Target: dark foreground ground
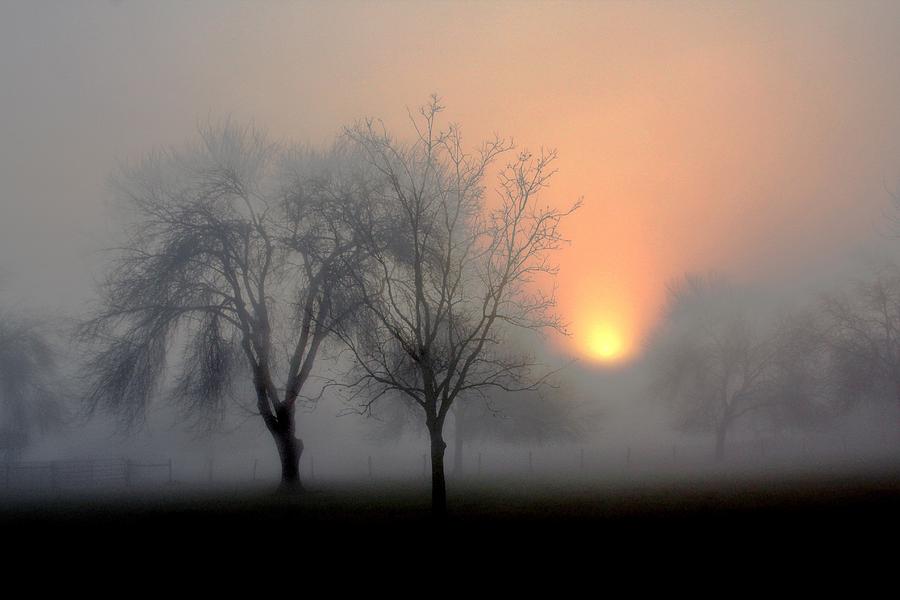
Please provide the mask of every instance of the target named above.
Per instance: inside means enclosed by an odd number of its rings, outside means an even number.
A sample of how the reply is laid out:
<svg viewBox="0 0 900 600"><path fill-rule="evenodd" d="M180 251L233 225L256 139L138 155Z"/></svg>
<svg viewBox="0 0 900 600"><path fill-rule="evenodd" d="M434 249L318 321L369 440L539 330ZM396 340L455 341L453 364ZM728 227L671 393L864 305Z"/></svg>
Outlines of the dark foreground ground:
<svg viewBox="0 0 900 600"><path fill-rule="evenodd" d="M303 562L312 559L345 565L352 573L358 565L382 561L402 569L417 563L469 565L492 569L510 561L519 564L609 565L607 557L632 566L654 561L685 563L703 571L712 561L752 570L761 564L789 570L800 564L837 564L866 556L895 566L900 558L900 471L850 475L825 475L743 479L716 478L703 481L581 486L564 484L538 486L499 482L492 486L455 485L450 498L451 512L444 523L432 520L427 497L421 488L361 486L320 487L296 496L275 495L271 490L225 490L148 492L143 497L114 495L75 499L4 499L0 505L0 530L4 549L22 556L63 557L65 561L103 557L131 561L244 561L249 568L257 557L264 564L277 559Z"/></svg>

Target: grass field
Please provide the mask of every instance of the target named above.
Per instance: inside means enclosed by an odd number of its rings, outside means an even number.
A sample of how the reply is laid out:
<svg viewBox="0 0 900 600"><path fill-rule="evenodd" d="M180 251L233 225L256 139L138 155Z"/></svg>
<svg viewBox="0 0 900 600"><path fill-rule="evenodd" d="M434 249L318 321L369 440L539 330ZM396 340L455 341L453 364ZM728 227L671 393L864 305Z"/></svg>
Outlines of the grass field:
<svg viewBox="0 0 900 600"><path fill-rule="evenodd" d="M89 540L117 548L173 540L187 540L196 547L247 542L261 547L302 543L308 548L351 548L356 544L413 548L423 540L490 554L494 549L571 548L575 543L593 545L599 550L655 549L676 552L686 543L705 547L746 548L761 544L773 551L785 551L785 544L817 549L858 547L872 536L895 540L900 532L900 473L881 472L864 475L814 475L771 478L723 478L587 486L565 483L539 485L500 480L491 485L452 485L449 517L443 522L433 521L425 486L344 485L314 488L297 495L275 494L269 489L167 489L136 495L110 494L63 499L7 499L0 508L0 524L6 544L44 542L59 546Z"/></svg>

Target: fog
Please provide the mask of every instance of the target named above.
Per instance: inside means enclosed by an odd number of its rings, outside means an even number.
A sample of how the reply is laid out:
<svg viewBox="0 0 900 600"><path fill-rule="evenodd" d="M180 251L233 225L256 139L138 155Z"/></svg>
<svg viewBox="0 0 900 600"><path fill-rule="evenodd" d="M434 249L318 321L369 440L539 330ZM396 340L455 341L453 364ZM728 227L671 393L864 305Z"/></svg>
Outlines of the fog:
<svg viewBox="0 0 900 600"><path fill-rule="evenodd" d="M152 490L164 495L274 491L293 476L307 490L410 489L461 504L472 489L589 489L748 479L894 475L900 463L900 340L900 207L900 5L892 2L778 3L357 3L123 2L5 2L0 10L0 276L0 454L4 462L0 502ZM393 291L421 285L419 262L458 275L462 292L446 282L404 314ZM405 191L441 199L424 241L400 225ZM532 265L507 282L518 238L509 232L534 222L538 240L519 249ZM478 329L484 287L501 308L497 329ZM428 301L440 316L423 342L419 320ZM488 341L465 370L471 339ZM517 202L529 205L519 221L503 222ZM139 263L140 253L172 258L172 264ZM450 252L459 246L484 263L470 264ZM229 243L243 247L244 263L234 267ZM226 248L200 255L211 234ZM429 95L439 96L439 110L429 113Z"/></svg>

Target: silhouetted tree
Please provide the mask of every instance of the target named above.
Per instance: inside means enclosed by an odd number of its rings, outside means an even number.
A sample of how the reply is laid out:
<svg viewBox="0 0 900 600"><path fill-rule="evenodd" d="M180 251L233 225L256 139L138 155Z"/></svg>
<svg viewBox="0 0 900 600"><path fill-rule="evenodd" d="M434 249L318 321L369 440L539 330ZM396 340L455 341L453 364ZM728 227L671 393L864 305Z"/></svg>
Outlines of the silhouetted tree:
<svg viewBox="0 0 900 600"><path fill-rule="evenodd" d="M555 153L520 153L499 175L499 199L490 208L485 205L484 182L486 171L499 155L511 150L512 144L497 137L466 153L458 126L440 129L436 119L443 108L436 97L412 121L416 137L409 145L394 140L377 121L367 120L347 130L347 136L380 179L380 190L355 228L366 243L366 253L375 268L355 272L363 300L353 328L342 329L342 338L356 361L366 406L390 391L400 391L419 407L430 438L433 512L440 517L446 510L443 430L448 413L457 399L490 388L510 390L534 388L542 379L530 377L535 361L504 348L507 327L561 329L553 296L541 293L538 279L557 272L546 256L563 242L558 223L575 208L561 209L538 205L538 194L549 184Z"/></svg>
<svg viewBox="0 0 900 600"><path fill-rule="evenodd" d="M42 432L62 422L61 380L57 362L57 352L44 322L3 310L0 314L0 450L4 450L8 459L17 458L27 446L30 436L36 432Z"/></svg>
<svg viewBox="0 0 900 600"><path fill-rule="evenodd" d="M338 149L321 155L304 149L283 150L255 129L227 123L202 129L200 143L151 155L136 165L124 167L114 179L114 190L127 212L124 243L112 253L112 263L101 289L101 302L95 316L81 327L82 336L95 345L87 368L89 408L115 411L129 426L141 421L162 380L167 358L178 341L182 349L180 367L169 395L189 413L214 422L220 418L239 374L252 382L255 408L273 438L280 457L282 487L299 486L299 462L304 444L295 434L295 413L329 329L348 311L348 280L342 270L358 249L350 232L340 225L365 193L363 181L345 177L347 156Z"/></svg>
<svg viewBox="0 0 900 600"><path fill-rule="evenodd" d="M678 428L688 430L711 431L715 437L715 458L720 461L724 456L727 434L742 415L771 405L770 377L774 351L774 341L752 322L740 292L718 278L689 275L669 285L668 305L663 323L652 344L652 360L656 373L654 384L658 393L669 402L676 416Z"/></svg>

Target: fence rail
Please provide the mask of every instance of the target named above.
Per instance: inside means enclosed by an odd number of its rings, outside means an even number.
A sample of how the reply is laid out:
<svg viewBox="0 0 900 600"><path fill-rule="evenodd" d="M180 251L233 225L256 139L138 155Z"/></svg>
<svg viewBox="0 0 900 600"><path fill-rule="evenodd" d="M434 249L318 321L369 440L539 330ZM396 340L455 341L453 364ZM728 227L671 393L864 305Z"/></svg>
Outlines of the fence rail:
<svg viewBox="0 0 900 600"><path fill-rule="evenodd" d="M172 482L172 459L162 462L146 463L123 459L108 459L106 460L69 460L47 461L7 462L0 465L0 487L13 490L42 490L73 489L99 487L110 488L137 485Z"/></svg>
<svg viewBox="0 0 900 600"><path fill-rule="evenodd" d="M684 440L651 444L612 443L601 446L577 446L494 448L467 445L458 465L449 456L444 459L448 476L488 480L500 475L531 479L557 475L575 480L611 477L637 477L670 471L684 473L711 467L722 469L761 468L882 458L900 459L900 436L883 435L854 440L839 433L833 434L736 439L726 443L725 462L715 461L710 440ZM16 462L0 462L0 492L44 492L147 487L174 483L172 459L150 462L125 459L99 459ZM306 482L340 481L392 481L430 478L431 465L427 453L410 452L405 454L361 454L355 457L327 457L318 463L312 455L306 454L299 468ZM250 456L243 463L226 463L215 470L212 457L194 468L182 468L179 472L182 481L203 484L256 481L275 482L278 477L277 463Z"/></svg>

